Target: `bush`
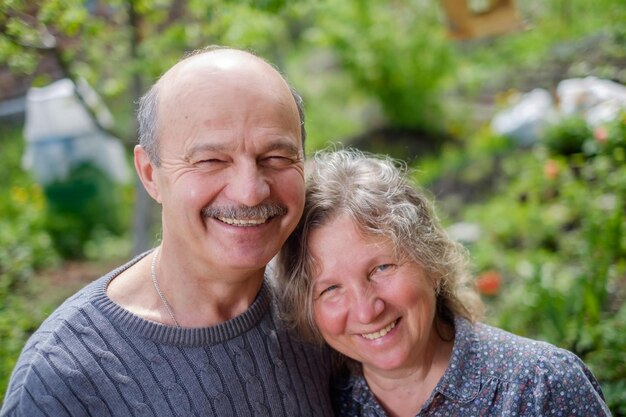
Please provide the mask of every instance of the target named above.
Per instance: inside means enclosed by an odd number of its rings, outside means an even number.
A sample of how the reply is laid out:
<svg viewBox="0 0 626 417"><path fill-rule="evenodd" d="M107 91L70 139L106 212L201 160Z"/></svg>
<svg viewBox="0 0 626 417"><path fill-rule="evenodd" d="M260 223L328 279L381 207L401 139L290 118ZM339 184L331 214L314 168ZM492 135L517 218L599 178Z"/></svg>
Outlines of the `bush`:
<svg viewBox="0 0 626 417"><path fill-rule="evenodd" d="M45 284L38 275L45 269L55 269L64 258L81 257L102 260L128 255L130 242L122 235L126 230L124 216L129 220L131 187L114 184L95 167L87 164L76 167L67 181L50 184L44 189L34 182L28 173L21 169L20 162L24 146L20 131L16 128L0 136L0 177L7 186L0 189L0 398L4 397L6 386L16 361L28 337L66 295L67 288L48 289L44 297L39 297L41 284Z"/></svg>
<svg viewBox="0 0 626 417"><path fill-rule="evenodd" d="M574 352L589 364L604 390L609 405L616 416L626 415L624 348L626 344L626 191L626 164L623 132L626 125L626 120L623 116L604 127L606 135L596 136L576 122L569 121L552 132L552 138L528 152L520 152L503 158L500 166L504 180L499 189L485 201L465 207L460 217L464 220L479 223L483 237L469 246L478 275L497 275L501 281L495 291L492 285L484 295L490 309L488 320L494 324L518 334L551 342ZM582 143L596 143L593 154L582 154Z"/></svg>
<svg viewBox="0 0 626 417"><path fill-rule="evenodd" d="M591 130L584 119L580 117L569 117L558 122L547 129L543 137L543 141L547 147L553 154L568 155L576 153L582 153L584 144L592 135Z"/></svg>
<svg viewBox="0 0 626 417"><path fill-rule="evenodd" d="M0 294L17 289L32 276L34 270L53 265L58 261L58 256L53 248L52 241L45 227L45 217L46 203L42 190L19 165L23 144L18 131L4 137L0 144L0 177L7 186L0 188L0 250L0 275L2 279Z"/></svg>
<svg viewBox="0 0 626 417"><path fill-rule="evenodd" d="M86 244L91 240L103 232L118 236L122 235L126 228L124 220L123 187L117 184L98 168L92 164L84 163L77 166L71 170L66 180L54 182L45 186L44 190L48 203L47 215L45 225L52 237L56 248L65 259L85 257Z"/></svg>
<svg viewBox="0 0 626 417"><path fill-rule="evenodd" d="M45 227L45 215L46 205L42 190L19 166L23 143L21 136L17 130L4 135L0 140L0 177L7 186L0 189L0 341L0 398L4 395L5 388L18 355L31 332L37 327L43 318L41 306L34 307L27 304L29 288L37 270L55 266L59 260L51 239Z"/></svg>
<svg viewBox="0 0 626 417"><path fill-rule="evenodd" d="M319 4L317 20L319 26L312 30L320 44L331 46L343 68L353 81L356 88L376 99L381 106L389 124L396 127L415 128L430 132L443 131L441 98L443 87L453 71L454 49L446 37L436 8L427 3L421 4L416 2L402 3L356 1L352 2L323 2Z"/></svg>

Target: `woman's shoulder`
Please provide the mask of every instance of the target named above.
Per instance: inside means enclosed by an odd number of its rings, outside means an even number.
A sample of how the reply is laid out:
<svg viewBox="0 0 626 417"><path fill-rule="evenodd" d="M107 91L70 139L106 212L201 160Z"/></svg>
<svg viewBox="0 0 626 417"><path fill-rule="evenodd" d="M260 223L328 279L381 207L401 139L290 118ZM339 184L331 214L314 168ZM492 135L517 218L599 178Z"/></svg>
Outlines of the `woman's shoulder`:
<svg viewBox="0 0 626 417"><path fill-rule="evenodd" d="M489 325L478 323L474 327L477 338L477 347L480 351L481 374L485 377L492 376L501 380L532 387L537 391L548 390L581 391L584 387L586 392L594 396L603 397L599 383L584 362L574 353L546 342L526 338Z"/></svg>
<svg viewBox="0 0 626 417"><path fill-rule="evenodd" d="M497 375L501 378L508 379L512 382L536 377L537 373L548 371L558 374L576 371L586 370L585 364L573 353L546 342L523 337L498 328L481 323L473 325L476 338L476 347L478 356L482 358L481 363L487 375Z"/></svg>
<svg viewBox="0 0 626 417"><path fill-rule="evenodd" d="M544 341L533 339L515 334L497 327L492 326L484 323L474 323L473 328L481 349L492 353L507 354L512 357L535 357L539 358L545 355L549 356L558 352L569 352L554 345Z"/></svg>
<svg viewBox="0 0 626 417"><path fill-rule="evenodd" d="M567 410L568 415L594 415L601 416L610 415L598 381L582 360L574 353L546 342L525 338L485 324L478 324L474 326L482 353L482 375L488 378L493 375L501 381L511 383L522 391L531 390L536 409L544 410Z"/></svg>

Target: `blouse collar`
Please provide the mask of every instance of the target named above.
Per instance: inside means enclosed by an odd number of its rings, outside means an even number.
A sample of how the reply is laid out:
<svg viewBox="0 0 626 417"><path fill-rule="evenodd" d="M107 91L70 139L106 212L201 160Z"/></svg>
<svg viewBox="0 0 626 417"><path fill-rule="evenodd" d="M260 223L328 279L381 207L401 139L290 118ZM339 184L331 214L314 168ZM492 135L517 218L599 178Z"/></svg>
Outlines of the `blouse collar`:
<svg viewBox="0 0 626 417"><path fill-rule="evenodd" d="M473 324L464 318L457 316L454 321L455 327L455 338L451 358L447 368L422 410L429 408L438 393L458 402L467 402L473 400L478 394L480 390L481 372L481 360L478 347L478 337L473 328ZM378 411L378 415L385 415L379 403L369 388L363 374L352 374L346 379L339 378L334 384L337 389L350 392L352 399L361 405L364 410L370 408Z"/></svg>

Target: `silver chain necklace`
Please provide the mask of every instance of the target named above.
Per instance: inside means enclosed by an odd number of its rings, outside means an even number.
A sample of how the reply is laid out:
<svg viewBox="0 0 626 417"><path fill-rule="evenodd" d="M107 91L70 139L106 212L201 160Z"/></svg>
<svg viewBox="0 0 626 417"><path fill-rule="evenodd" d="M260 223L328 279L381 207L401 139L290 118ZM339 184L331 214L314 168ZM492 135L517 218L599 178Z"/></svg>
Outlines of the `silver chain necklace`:
<svg viewBox="0 0 626 417"><path fill-rule="evenodd" d="M172 309L169 303L160 288L157 281L156 270L156 262L160 247L157 247L154 252L151 264L151 277L153 285L171 318L177 327L181 327L175 317Z"/></svg>

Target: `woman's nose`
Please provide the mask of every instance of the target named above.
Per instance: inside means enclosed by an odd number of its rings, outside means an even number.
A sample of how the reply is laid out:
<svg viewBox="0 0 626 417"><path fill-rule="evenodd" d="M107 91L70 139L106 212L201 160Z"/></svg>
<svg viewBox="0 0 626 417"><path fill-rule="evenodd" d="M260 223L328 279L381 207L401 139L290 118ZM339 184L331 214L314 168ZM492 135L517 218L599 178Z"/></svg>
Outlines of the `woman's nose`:
<svg viewBox="0 0 626 417"><path fill-rule="evenodd" d="M361 323L369 323L373 321L384 311L385 305L384 301L374 292L369 289L365 289L356 296L352 304L353 316Z"/></svg>

